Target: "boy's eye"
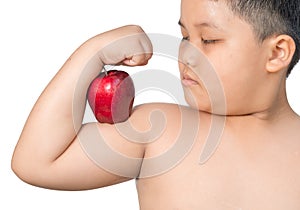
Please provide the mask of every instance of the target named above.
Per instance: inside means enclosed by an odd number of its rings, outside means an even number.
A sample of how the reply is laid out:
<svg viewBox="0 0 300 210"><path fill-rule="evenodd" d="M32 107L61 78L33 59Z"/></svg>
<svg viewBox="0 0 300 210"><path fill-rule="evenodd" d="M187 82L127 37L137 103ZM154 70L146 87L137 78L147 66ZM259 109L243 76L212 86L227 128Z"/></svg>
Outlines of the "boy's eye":
<svg viewBox="0 0 300 210"><path fill-rule="evenodd" d="M208 44L213 44L217 42L219 40L215 40L211 39L213 40L205 39L201 38L202 43L207 45ZM184 36L186 37L182 37L182 41L186 41L184 40L189 41L189 36Z"/></svg>
<svg viewBox="0 0 300 210"><path fill-rule="evenodd" d="M213 44L217 42L219 40L211 40L203 39L202 37L202 43L205 44Z"/></svg>

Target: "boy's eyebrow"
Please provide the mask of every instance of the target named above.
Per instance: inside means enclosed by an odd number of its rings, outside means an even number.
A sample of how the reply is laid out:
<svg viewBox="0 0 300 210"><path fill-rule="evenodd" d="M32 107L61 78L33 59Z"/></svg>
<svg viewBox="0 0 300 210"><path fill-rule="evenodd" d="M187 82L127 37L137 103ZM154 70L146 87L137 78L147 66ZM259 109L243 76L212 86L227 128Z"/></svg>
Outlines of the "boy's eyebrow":
<svg viewBox="0 0 300 210"><path fill-rule="evenodd" d="M222 30L222 28L218 26L213 23L209 22L204 22L202 23L196 24L196 27L202 26L203 27L207 27L214 28L218 30ZM186 28L180 19L178 22L178 25L186 29Z"/></svg>

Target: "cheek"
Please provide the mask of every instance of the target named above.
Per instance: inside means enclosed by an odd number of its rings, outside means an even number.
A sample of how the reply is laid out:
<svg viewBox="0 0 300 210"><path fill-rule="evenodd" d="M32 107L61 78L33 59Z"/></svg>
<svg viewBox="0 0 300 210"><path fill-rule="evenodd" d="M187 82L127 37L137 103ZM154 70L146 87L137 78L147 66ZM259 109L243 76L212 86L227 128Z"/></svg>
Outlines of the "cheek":
<svg viewBox="0 0 300 210"><path fill-rule="evenodd" d="M261 83L264 73L262 66L260 63L259 58L249 57L242 54L228 54L228 56L220 58L216 67L217 72L223 88L226 100L227 114L233 115L238 114L246 114L253 111L256 107L257 103L258 93L262 91L260 91Z"/></svg>

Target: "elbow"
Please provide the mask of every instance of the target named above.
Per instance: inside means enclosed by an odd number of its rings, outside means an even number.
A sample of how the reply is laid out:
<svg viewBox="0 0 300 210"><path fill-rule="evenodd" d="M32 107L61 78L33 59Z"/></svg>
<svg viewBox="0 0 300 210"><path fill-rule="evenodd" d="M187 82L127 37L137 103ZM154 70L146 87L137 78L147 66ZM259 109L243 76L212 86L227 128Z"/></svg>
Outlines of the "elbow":
<svg viewBox="0 0 300 210"><path fill-rule="evenodd" d="M26 183L32 185L36 185L35 180L33 175L35 170L27 163L15 154L14 154L11 160L11 169L14 174L21 180Z"/></svg>
<svg viewBox="0 0 300 210"><path fill-rule="evenodd" d="M11 160L11 169L16 176L23 181L27 183L30 183L30 181L27 176L26 170L26 166L23 165L25 164L20 163L20 162L16 156L15 154L14 154Z"/></svg>
<svg viewBox="0 0 300 210"><path fill-rule="evenodd" d="M50 189L52 187L49 185L49 181L51 177L49 174L49 167L48 165L44 165L36 164L36 161L32 160L32 158L26 158L19 154L14 154L11 160L11 169L14 174L23 182L33 186Z"/></svg>

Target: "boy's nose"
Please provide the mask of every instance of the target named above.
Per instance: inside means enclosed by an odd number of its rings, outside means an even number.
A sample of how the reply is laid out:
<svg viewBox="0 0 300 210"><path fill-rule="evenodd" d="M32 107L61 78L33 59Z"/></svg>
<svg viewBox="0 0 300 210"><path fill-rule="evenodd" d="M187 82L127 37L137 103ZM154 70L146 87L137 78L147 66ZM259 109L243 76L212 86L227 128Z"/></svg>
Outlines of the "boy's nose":
<svg viewBox="0 0 300 210"><path fill-rule="evenodd" d="M193 68L198 68L203 65L203 64L208 62L208 60L206 57L197 46L192 43L192 42L184 40L181 44L179 50L179 62L182 63L190 68L195 69Z"/></svg>

